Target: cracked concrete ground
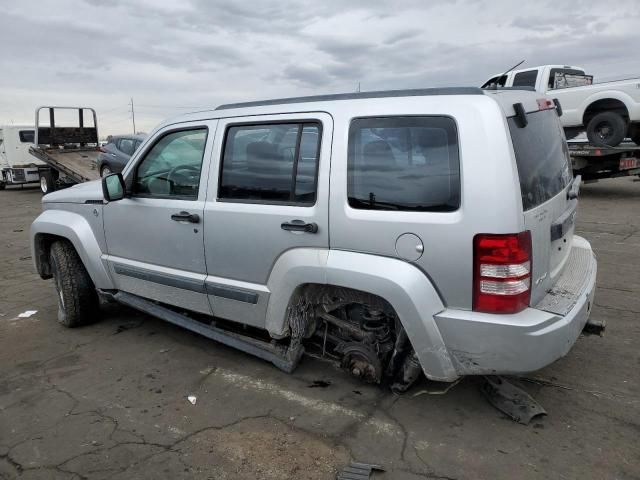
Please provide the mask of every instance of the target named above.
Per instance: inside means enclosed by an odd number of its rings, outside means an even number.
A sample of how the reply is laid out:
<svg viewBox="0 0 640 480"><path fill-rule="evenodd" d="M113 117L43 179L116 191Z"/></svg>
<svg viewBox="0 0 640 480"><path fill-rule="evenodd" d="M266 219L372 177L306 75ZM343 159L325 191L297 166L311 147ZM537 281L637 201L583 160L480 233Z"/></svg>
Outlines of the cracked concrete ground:
<svg viewBox="0 0 640 480"><path fill-rule="evenodd" d="M40 280L32 271L28 240L29 224L39 211L40 193L34 189L0 191L0 478L84 479L181 478L224 479L329 479L351 459L383 464L388 470L374 478L399 480L425 478L486 479L640 479L640 215L640 184L627 178L583 186L577 231L591 241L599 259L599 277L593 316L608 321L605 337L582 336L567 356L521 383L550 413L526 427L512 422L490 406L480 392L480 379L466 378L444 395L417 395L425 385L419 385L403 397L360 383L318 361L306 358L295 373L287 376L270 365L163 322L118 307L109 308L101 322L71 331L58 325L52 282ZM38 313L25 319L16 317L29 309ZM318 379L330 384L319 389ZM197 396L193 406L186 396Z"/></svg>

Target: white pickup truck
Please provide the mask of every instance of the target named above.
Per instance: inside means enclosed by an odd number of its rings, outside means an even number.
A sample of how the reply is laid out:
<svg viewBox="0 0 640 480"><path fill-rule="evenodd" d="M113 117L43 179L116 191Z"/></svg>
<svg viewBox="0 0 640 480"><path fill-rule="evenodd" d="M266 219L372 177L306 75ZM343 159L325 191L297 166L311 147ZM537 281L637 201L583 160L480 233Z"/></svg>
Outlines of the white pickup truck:
<svg viewBox="0 0 640 480"><path fill-rule="evenodd" d="M586 75L583 68L563 65L546 65L518 70L493 76L483 84L481 88L492 89L514 87L529 87L558 100L560 105L561 121L568 138L573 138L586 129L588 140L594 145L616 146L622 142L625 137L629 137L640 146L640 78L634 78L593 84L593 76Z"/></svg>

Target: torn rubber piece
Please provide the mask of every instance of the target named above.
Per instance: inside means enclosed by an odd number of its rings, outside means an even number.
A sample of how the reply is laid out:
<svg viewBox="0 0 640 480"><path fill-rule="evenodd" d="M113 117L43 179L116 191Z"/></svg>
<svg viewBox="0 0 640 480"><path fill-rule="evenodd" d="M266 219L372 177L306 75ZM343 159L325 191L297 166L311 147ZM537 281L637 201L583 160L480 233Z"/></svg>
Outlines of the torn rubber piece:
<svg viewBox="0 0 640 480"><path fill-rule="evenodd" d="M604 336L604 332L606 327L606 319L600 319L594 318L590 316L585 325L583 329L583 333L595 335Z"/></svg>
<svg viewBox="0 0 640 480"><path fill-rule="evenodd" d="M349 466L337 473L336 480L366 480L370 479L371 473L374 471L379 471L383 472L385 471L383 467L379 465L356 462L351 462Z"/></svg>
<svg viewBox="0 0 640 480"><path fill-rule="evenodd" d="M496 408L510 417L517 422L526 425L535 417L539 415L546 415L547 413L543 407L538 403L526 392L508 381L504 377L498 376L485 376L486 381L482 388L483 392L491 404Z"/></svg>

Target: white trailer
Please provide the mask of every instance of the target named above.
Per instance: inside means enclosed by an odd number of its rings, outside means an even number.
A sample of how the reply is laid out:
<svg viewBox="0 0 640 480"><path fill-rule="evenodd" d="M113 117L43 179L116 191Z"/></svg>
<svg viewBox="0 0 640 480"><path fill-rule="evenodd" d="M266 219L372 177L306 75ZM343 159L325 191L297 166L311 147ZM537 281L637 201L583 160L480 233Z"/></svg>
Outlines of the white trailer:
<svg viewBox="0 0 640 480"><path fill-rule="evenodd" d="M30 155L29 148L33 145L35 133L34 126L28 126L8 125L6 126L0 126L0 190L4 189L7 185L22 185L32 183L40 182L39 169L44 163Z"/></svg>

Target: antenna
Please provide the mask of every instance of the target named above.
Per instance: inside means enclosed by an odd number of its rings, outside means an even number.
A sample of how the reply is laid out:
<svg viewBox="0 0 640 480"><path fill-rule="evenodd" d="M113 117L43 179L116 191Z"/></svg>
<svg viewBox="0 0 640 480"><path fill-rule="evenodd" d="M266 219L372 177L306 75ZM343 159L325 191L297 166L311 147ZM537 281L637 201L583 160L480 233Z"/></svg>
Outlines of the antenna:
<svg viewBox="0 0 640 480"><path fill-rule="evenodd" d="M526 61L524 60L520 61L520 62L513 66L497 77L497 79L493 89L496 90L498 89L498 83L502 77L503 77L516 68L521 65Z"/></svg>

